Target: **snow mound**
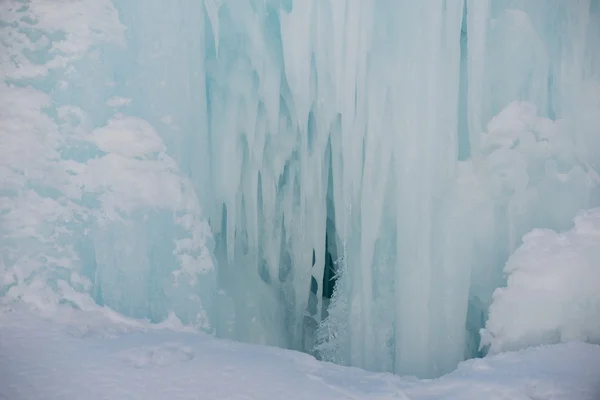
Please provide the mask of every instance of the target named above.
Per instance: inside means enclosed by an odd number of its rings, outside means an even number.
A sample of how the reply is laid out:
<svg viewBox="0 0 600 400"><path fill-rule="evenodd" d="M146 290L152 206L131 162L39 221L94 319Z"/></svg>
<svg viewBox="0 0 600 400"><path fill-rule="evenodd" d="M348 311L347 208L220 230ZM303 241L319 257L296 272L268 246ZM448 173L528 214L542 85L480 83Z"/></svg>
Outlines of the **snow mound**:
<svg viewBox="0 0 600 400"><path fill-rule="evenodd" d="M17 400L98 400L103 399L184 400L188 399L233 400L346 400L350 399L373 400L482 400L597 400L600 392L600 346L580 343L559 344L492 356L461 363L456 371L437 379L427 380L378 373L321 362L306 354L282 349L230 342L205 335L154 329L124 330L112 337L94 335L75 337L69 334L70 327L55 320L45 320L30 313L13 311L0 314L0 399ZM75 314L72 323L78 322Z"/></svg>
<svg viewBox="0 0 600 400"><path fill-rule="evenodd" d="M508 260L504 270L508 277L507 287L495 291L486 326L482 333L482 346L489 346L490 353L523 348L534 345L574 341L600 343L600 293L598 289L600 282L600 207L579 214L572 229L563 233L547 230L536 229L523 238L523 243Z"/></svg>

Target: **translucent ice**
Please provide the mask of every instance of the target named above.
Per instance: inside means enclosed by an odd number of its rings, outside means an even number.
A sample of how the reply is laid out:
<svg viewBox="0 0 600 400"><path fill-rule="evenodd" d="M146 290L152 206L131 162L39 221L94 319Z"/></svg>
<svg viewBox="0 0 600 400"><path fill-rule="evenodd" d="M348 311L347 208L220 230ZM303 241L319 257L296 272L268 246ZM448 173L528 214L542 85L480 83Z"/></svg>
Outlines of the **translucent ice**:
<svg viewBox="0 0 600 400"><path fill-rule="evenodd" d="M502 266L531 228L567 229L578 210L599 205L600 7L596 0L548 0L543 9L529 1L477 0L396 1L392 0L179 0L169 1L94 0L1 2L0 168L3 300L19 299L49 311L49 304L105 305L127 316L159 322L174 314L183 322L229 338L299 349L339 363L428 377L452 370L461 359L479 354L480 335L495 288L506 285Z"/></svg>

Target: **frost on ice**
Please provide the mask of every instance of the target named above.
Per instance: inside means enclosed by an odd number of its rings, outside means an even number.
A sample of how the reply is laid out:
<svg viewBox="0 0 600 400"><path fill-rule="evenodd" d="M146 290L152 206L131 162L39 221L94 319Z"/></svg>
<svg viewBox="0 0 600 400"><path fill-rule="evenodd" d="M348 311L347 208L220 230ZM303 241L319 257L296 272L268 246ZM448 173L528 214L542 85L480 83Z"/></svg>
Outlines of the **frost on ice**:
<svg viewBox="0 0 600 400"><path fill-rule="evenodd" d="M175 315L182 323L215 332L218 336L297 349L337 363L427 377L450 371L464 358L480 355L480 331L485 325L494 290L507 284L502 269L523 236L534 228L565 231L578 211L600 205L598 107L600 103L600 12L596 1L551 0L543 9L529 1L473 0L384 1L364 0L304 0L176 1L82 0L72 1L8 0L1 3L0 169L3 301L22 300L47 313L64 303L77 308L106 306L128 317L159 322ZM492 314L486 332L492 332L497 317ZM497 298L491 312L506 304Z"/></svg>
<svg viewBox="0 0 600 400"><path fill-rule="evenodd" d="M60 8L42 0L23 4L11 1L2 3L2 18L6 19L2 29L2 54L10 57L2 63L3 80L0 87L0 165L1 265L3 280L0 289L4 301L23 301L46 315L55 315L62 303L86 311L96 311L103 305L129 316L158 322L167 319L171 313L184 322L201 329L212 330L209 317L216 284L212 253L212 236L201 210L192 184L180 171L174 159L167 154L163 141L150 124L142 119L116 114L102 121L102 114L111 115L103 108L102 91L85 86L95 84L82 79L98 62L94 54L124 43L123 30L111 2L77 2Z"/></svg>

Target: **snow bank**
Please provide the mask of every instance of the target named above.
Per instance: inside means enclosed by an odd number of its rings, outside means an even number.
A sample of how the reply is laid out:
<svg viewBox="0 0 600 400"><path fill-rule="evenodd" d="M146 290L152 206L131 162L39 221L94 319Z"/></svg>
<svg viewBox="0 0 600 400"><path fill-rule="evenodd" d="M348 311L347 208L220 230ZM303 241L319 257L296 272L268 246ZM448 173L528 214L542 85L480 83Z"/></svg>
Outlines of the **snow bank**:
<svg viewBox="0 0 600 400"><path fill-rule="evenodd" d="M508 277L507 287L495 290L486 326L482 333L482 346L489 346L489 353L495 353L535 345L574 341L600 342L600 207L579 214L572 229L563 233L537 229L526 235L521 246L509 259L504 270Z"/></svg>
<svg viewBox="0 0 600 400"><path fill-rule="evenodd" d="M435 380L422 380L383 373L377 373L320 362L305 354L275 348L250 345L215 339L207 335L149 329L132 326L116 329L121 323L115 320L105 326L110 335L103 334L101 317L94 323L87 312L84 323L76 318L68 324L45 320L17 310L0 316L0 399L17 400L98 400L102 399L185 400L189 399L232 400L349 400L427 400L507 400L597 400L600 386L597 373L600 369L600 346L580 343L563 344L537 348L464 362L452 373ZM96 329L82 329L89 324Z"/></svg>

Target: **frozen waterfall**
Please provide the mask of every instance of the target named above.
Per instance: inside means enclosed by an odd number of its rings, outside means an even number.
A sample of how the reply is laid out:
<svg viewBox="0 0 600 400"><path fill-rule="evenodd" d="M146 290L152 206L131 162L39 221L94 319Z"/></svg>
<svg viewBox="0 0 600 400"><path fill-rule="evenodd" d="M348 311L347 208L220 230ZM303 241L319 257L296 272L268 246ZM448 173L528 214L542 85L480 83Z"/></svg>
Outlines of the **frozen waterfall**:
<svg viewBox="0 0 600 400"><path fill-rule="evenodd" d="M531 0L113 0L6 0L0 3L0 260L2 302L22 301L50 315L60 306L93 311L104 305L126 316L159 322L176 316L182 323L226 338L297 349L337 363L426 378L451 371L460 360L481 354L479 331L485 324L494 289L505 284L503 265L532 228L569 229L577 212L600 204L600 0L547 0L543 6Z"/></svg>

